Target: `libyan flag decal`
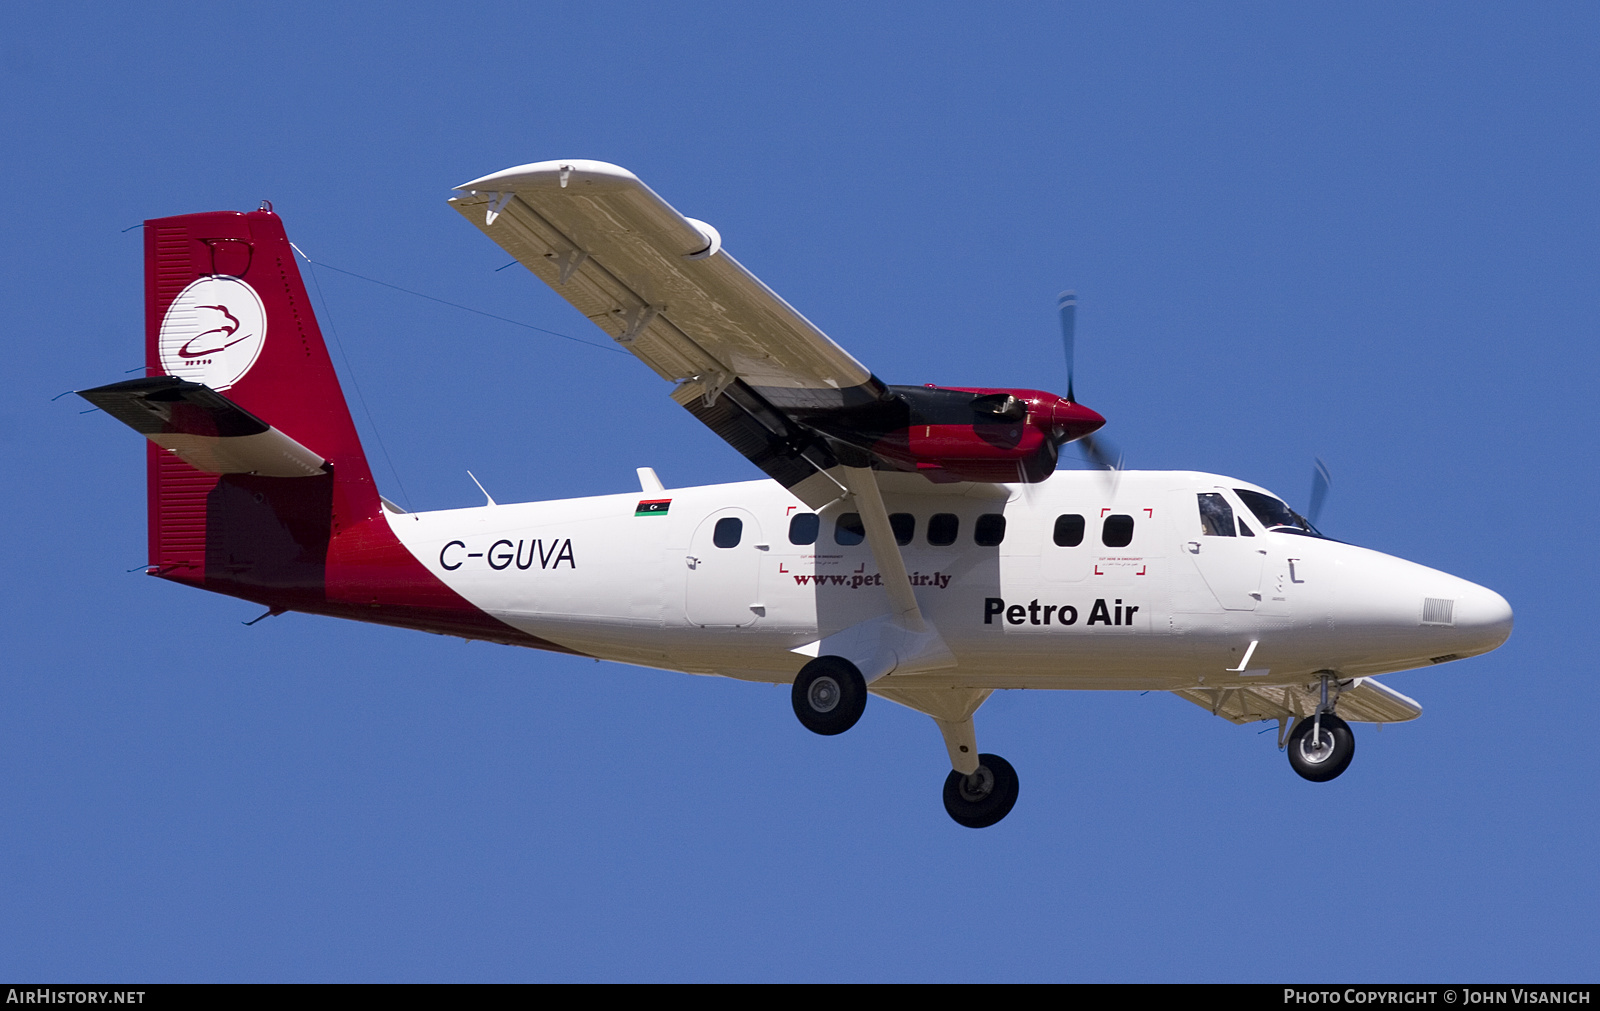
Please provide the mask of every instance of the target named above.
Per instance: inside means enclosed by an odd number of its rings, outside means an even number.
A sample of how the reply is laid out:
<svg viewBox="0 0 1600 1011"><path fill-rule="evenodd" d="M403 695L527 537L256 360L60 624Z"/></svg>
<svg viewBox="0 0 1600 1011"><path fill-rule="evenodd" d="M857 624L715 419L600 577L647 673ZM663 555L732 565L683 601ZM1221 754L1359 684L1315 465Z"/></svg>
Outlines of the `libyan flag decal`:
<svg viewBox="0 0 1600 1011"><path fill-rule="evenodd" d="M643 500L638 503L635 514L636 517L651 516L667 516L671 500L666 498L659 500Z"/></svg>

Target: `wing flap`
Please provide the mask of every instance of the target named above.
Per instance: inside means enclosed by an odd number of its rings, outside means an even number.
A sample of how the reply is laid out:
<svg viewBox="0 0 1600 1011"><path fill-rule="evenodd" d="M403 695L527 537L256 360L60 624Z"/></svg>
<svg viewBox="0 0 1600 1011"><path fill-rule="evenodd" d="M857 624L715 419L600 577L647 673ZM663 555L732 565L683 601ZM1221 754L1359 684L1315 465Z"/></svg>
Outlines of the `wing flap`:
<svg viewBox="0 0 1600 1011"><path fill-rule="evenodd" d="M1311 715L1319 703L1319 687L1314 684L1305 686L1250 686L1184 689L1172 693L1236 724L1281 719L1294 720ZM1423 708L1414 700L1371 678L1357 678L1339 690L1334 710L1342 718L1351 722L1378 723L1397 723L1419 718Z"/></svg>
<svg viewBox="0 0 1600 1011"><path fill-rule="evenodd" d="M496 214L491 237L528 269L663 378L681 380L722 371L721 364L669 322L652 303L520 198L512 197ZM480 194L452 201L459 211L487 231L491 229L482 223L496 202Z"/></svg>

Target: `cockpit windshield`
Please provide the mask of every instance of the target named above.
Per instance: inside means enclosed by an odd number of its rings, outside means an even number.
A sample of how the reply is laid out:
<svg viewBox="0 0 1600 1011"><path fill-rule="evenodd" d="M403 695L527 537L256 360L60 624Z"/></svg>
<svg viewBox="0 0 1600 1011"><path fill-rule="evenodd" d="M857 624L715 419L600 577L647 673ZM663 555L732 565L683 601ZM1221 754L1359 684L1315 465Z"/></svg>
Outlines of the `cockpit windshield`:
<svg viewBox="0 0 1600 1011"><path fill-rule="evenodd" d="M1235 489L1236 493L1259 521L1271 531L1318 537L1324 536L1305 519L1280 500L1262 493L1243 489Z"/></svg>

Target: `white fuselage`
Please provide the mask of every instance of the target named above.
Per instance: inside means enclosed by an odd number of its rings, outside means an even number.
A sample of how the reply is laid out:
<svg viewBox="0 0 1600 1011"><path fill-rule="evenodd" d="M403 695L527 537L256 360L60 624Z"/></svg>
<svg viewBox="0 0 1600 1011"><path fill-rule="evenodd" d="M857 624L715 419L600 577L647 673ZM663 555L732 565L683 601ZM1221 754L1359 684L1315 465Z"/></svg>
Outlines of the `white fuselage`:
<svg viewBox="0 0 1600 1011"><path fill-rule="evenodd" d="M1491 651L1510 635L1511 609L1500 595L1457 577L1347 543L1264 529L1235 492L1261 488L1202 472L1061 472L1036 485L934 485L915 475L880 475L889 514L910 514L915 530L901 549L919 606L955 657L955 666L897 676L896 682L981 688L1168 689L1239 684L1303 684L1321 670L1352 678L1416 667ZM652 667L786 683L808 658L797 650L890 610L869 545L838 542L837 519L853 509L846 500L821 509L815 543L791 543L793 517L813 511L772 480L513 505L387 515L393 530L419 561L472 604L517 629L596 657ZM1252 536L1204 534L1196 496L1221 493ZM1082 543L1058 547L1055 527L1059 516L1083 517ZM984 515L1005 517L1000 544L981 546L973 537ZM1120 547L1105 544L1107 517L1132 518L1132 539ZM953 543L929 544L930 519L937 514L956 517ZM641 501L671 499L665 512L635 515ZM1128 524L1113 520L1111 541Z"/></svg>

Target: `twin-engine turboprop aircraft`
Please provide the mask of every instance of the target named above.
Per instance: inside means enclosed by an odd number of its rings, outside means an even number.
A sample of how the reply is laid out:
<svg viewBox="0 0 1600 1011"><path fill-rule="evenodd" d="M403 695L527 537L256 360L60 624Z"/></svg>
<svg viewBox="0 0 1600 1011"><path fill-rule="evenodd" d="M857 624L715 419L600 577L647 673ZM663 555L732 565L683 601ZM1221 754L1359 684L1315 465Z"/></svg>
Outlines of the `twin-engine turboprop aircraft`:
<svg viewBox="0 0 1600 1011"><path fill-rule="evenodd" d="M1450 575L1322 536L1279 498L1251 483L1204 473L1055 471L1061 446L1092 437L1105 420L1073 399L1036 390L886 385L724 252L716 229L678 213L629 172L606 163L562 160L512 168L460 186L455 209L672 385L670 396L766 473L768 480L671 490L642 468L639 494L413 513L378 494L279 217L270 211L201 213L146 222L146 376L81 394L148 437L149 574L261 604L680 671L791 685L794 711L805 728L827 736L851 729L874 694L932 716L949 752L944 805L958 824L983 828L1005 817L1018 796L1017 774L1003 758L979 752L972 716L996 688L1168 690L1236 723L1275 719L1294 770L1309 780L1332 780L1352 759L1351 722L1414 720L1421 707L1372 676L1486 653L1509 636L1512 611L1497 593Z"/></svg>

